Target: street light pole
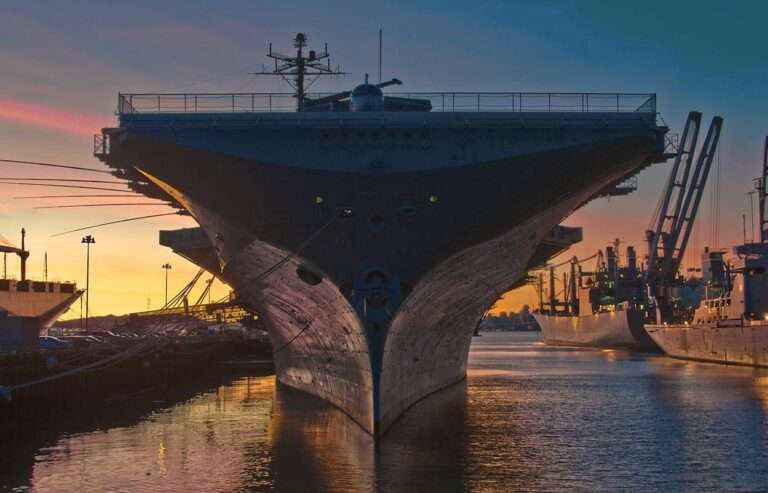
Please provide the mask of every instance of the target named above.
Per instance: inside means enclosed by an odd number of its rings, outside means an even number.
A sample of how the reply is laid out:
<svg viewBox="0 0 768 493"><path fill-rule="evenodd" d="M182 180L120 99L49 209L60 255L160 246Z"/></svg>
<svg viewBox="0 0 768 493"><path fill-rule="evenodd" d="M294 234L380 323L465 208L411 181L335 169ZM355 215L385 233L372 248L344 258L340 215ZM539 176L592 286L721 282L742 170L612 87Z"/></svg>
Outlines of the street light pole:
<svg viewBox="0 0 768 493"><path fill-rule="evenodd" d="M170 263L166 263L161 266L165 271L165 303L164 308L168 308L168 277L169 271L172 267Z"/></svg>
<svg viewBox="0 0 768 493"><path fill-rule="evenodd" d="M85 318L85 330L88 331L89 304L89 295L90 291L89 287L90 271L90 245L95 243L95 239L92 235L88 235L82 238L81 243L86 244L86 287Z"/></svg>

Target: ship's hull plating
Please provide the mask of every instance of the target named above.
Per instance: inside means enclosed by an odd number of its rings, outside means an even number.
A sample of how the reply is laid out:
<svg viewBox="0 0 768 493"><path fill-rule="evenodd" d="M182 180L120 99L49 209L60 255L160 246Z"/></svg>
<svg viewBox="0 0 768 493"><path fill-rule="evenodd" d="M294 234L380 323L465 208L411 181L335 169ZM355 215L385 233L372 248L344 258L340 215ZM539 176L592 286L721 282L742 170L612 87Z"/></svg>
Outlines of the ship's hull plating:
<svg viewBox="0 0 768 493"><path fill-rule="evenodd" d="M465 378L469 347L476 324L488 307L525 274L525 268L537 242L581 201L582 197L574 197L544 212L497 238L471 247L442 262L415 286L387 325L367 330L358 312L338 284L325 274L319 284L308 284L297 275L297 270L310 264L306 258L255 238L223 265L222 277L236 289L238 298L256 311L270 334L278 380L282 383L318 396L336 405L368 431L375 434L383 432L409 407L426 396ZM222 219L184 198L202 226L220 231Z"/></svg>
<svg viewBox="0 0 768 493"><path fill-rule="evenodd" d="M113 135L108 165L137 169L185 207L208 235L225 279L264 322L275 350L275 365L279 381L321 397L338 406L369 432L379 435L415 401L465 378L471 333L485 310L525 274L525 267L542 239L563 219L608 186L649 164L658 153L660 133L651 117L638 114L614 115L538 115L526 120L525 115L408 115L401 121L388 114L355 115L354 123L331 114L309 123L303 115L246 122L217 114L216 119L150 116L143 120L139 113Z"/></svg>
<svg viewBox="0 0 768 493"><path fill-rule="evenodd" d="M743 326L737 323L731 326L703 325L650 325L646 327L650 336L667 355L677 358L727 364L768 367L768 324L760 324Z"/></svg>
<svg viewBox="0 0 768 493"><path fill-rule="evenodd" d="M541 328L544 342L551 345L580 346L588 347L609 348L622 347L644 349L658 349L645 330L643 324L643 312L631 309L580 316L554 316L537 313L533 315Z"/></svg>

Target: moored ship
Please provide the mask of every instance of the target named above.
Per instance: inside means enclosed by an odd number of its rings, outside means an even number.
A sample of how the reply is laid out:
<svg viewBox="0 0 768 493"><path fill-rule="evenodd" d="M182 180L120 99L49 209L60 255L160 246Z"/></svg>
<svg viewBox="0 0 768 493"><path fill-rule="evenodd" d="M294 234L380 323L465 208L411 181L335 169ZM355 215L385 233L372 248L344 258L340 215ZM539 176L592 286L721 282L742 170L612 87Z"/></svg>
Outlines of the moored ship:
<svg viewBox="0 0 768 493"><path fill-rule="evenodd" d="M171 198L198 222L212 246L214 270L237 292L238 300L259 313L271 337L279 382L316 395L338 406L372 434L382 434L401 413L419 399L465 378L469 347L477 321L501 294L516 284L540 258L542 242L571 212L663 157L666 127L657 123L655 94L385 93L381 90L401 82L368 83L338 94L306 94L305 79L331 72L327 52L307 51L304 34L295 38L295 57L276 54L276 73L288 78L297 91L292 94L119 94L119 126L102 130L95 154L144 194Z"/></svg>
<svg viewBox="0 0 768 493"><path fill-rule="evenodd" d="M566 301L558 302L555 298L555 268L550 269L550 298L548 308L542 303L539 310L533 314L542 330L542 338L545 344L596 347L626 347L652 349L656 347L643 329L647 308L644 302L642 273L638 266L635 250L631 245L626 251L626 265L621 265L618 253L619 243L617 239L615 244L596 254L596 269L591 272L583 272L575 259L571 261L571 276L564 288Z"/></svg>
<svg viewBox="0 0 768 493"><path fill-rule="evenodd" d="M542 276L539 283L540 307L536 317L542 329L543 340L546 344L597 347L625 347L639 349L659 349L644 328L645 324L678 318L690 312L692 304L699 303L695 279L685 279L679 272L716 151L722 126L722 118L716 115L713 119L694 165L694 157L702 116L700 112L691 112L686 122L668 180L652 223L656 224L655 229L646 231L648 250L644 265L639 265L634 247L627 247L625 266L620 265L618 238L613 246L606 248L605 261L601 250L597 254L597 266L595 272L583 273L576 257L570 263L570 279L565 273L563 284L564 301L557 301L555 293L555 267L550 267L549 278L550 293L548 307L544 304Z"/></svg>
<svg viewBox="0 0 768 493"><path fill-rule="evenodd" d="M36 281L27 279L26 265L29 253L25 246L25 232L22 228L22 241L20 249L0 237L0 253L17 255L20 260L20 279L9 279L4 275L0 282L0 352L9 351L24 351L37 349L39 338L81 295L82 291L77 289L75 283L42 280Z"/></svg>
<svg viewBox="0 0 768 493"><path fill-rule="evenodd" d="M705 297L690 319L680 323L651 324L647 326L648 333L667 355L677 358L731 364L768 367L768 283L764 280L768 262L768 242L743 244L734 247L733 252L736 256L731 266L724 261L722 251L705 252L704 270L713 273L708 277Z"/></svg>
<svg viewBox="0 0 768 493"><path fill-rule="evenodd" d="M760 200L760 241L738 245L732 249L733 258L727 262L723 251L706 251L702 257L702 267L706 289L704 299L689 319L661 323L647 326L648 333L667 355L678 358L729 364L768 367L768 253L768 232L766 221L766 179L768 175L768 138L766 138L762 178L756 181Z"/></svg>

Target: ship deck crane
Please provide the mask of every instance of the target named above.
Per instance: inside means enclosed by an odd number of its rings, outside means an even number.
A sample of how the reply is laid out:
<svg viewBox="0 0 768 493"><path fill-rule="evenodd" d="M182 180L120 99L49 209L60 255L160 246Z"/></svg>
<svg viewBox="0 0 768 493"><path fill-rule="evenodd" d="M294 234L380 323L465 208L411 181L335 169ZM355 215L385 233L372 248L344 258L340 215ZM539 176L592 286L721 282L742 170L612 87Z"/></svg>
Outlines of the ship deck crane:
<svg viewBox="0 0 768 493"><path fill-rule="evenodd" d="M677 275L690 237L719 141L723 120L719 115L713 118L702 146L694 163L694 157L701 121L701 112L690 112L682 134L679 148L664 192L655 230L646 232L649 243L648 258L645 280L650 295L660 299L664 286L672 283Z"/></svg>

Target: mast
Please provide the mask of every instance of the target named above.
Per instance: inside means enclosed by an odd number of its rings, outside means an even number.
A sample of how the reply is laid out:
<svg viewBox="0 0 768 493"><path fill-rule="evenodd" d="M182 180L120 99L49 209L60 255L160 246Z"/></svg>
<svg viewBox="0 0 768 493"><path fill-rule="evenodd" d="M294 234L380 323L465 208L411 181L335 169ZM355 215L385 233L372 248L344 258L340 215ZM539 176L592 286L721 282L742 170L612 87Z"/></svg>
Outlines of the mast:
<svg viewBox="0 0 768 493"><path fill-rule="evenodd" d="M307 90L320 76L337 75L345 75L342 71L332 69L330 63L330 57L326 42L323 53L318 53L314 50L309 50L306 56L304 51L307 46L307 37L305 33L297 33L294 39L294 46L296 50L296 56L283 55L272 50L272 43L269 43L269 49L267 56L275 60L274 70L270 72L265 71L251 73L251 75L268 75L279 76L295 90L295 96L297 100L297 111L303 111L307 97Z"/></svg>
<svg viewBox="0 0 768 493"><path fill-rule="evenodd" d="M20 258L20 273L21 281L26 281L26 261L29 256L29 252L25 248L25 239L26 233L25 228L21 228L21 248L18 254Z"/></svg>
<svg viewBox="0 0 768 493"><path fill-rule="evenodd" d="M759 194L759 207L760 237L760 241L764 242L768 241L768 219L766 216L766 197L768 193L768 135L765 139L762 173L762 175L757 187Z"/></svg>
<svg viewBox="0 0 768 493"><path fill-rule="evenodd" d="M539 306L539 310L542 314L544 311L544 285L543 272L539 272L538 281L538 288Z"/></svg>
<svg viewBox="0 0 768 493"><path fill-rule="evenodd" d="M555 316L556 312L556 299L555 276L555 268L550 266L549 273L549 294L550 314Z"/></svg>
<svg viewBox="0 0 768 493"><path fill-rule="evenodd" d="M576 256L571 259L570 268L570 310L572 315L578 315L578 286L580 282L580 277L581 276L577 277L577 272L578 260Z"/></svg>

